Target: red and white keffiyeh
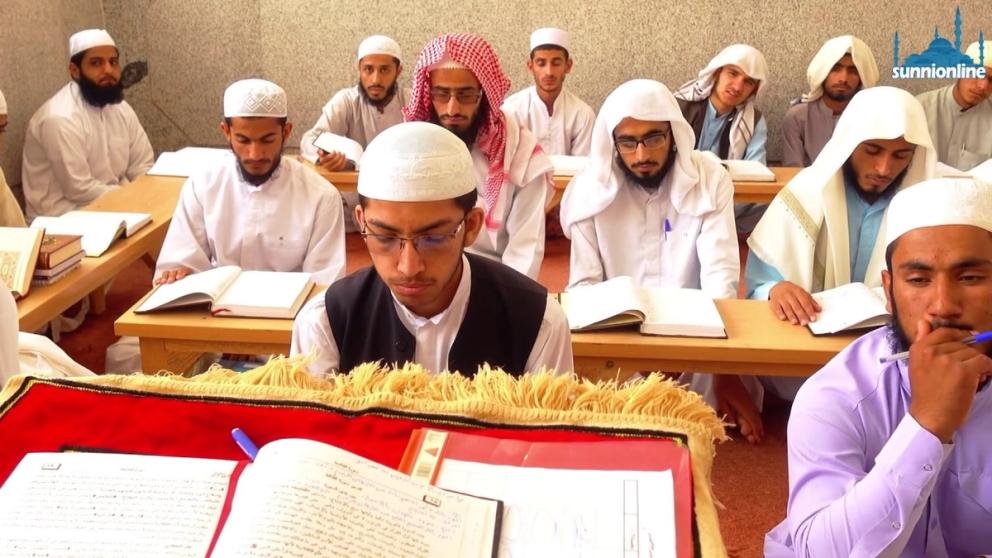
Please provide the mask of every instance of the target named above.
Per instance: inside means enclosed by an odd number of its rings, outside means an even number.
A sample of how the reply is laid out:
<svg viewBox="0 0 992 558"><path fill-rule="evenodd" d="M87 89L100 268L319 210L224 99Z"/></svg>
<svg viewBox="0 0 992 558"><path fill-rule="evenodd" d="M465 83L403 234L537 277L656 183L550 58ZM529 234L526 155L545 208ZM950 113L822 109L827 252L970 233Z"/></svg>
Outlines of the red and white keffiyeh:
<svg viewBox="0 0 992 558"><path fill-rule="evenodd" d="M491 229L500 227L498 218L493 210L506 176L504 161L507 136L507 123L503 112L500 108L511 84L501 67L497 56L491 45L480 37L465 33L454 33L440 36L430 41L419 55L414 72L412 94L403 112L406 121L431 121L433 107L430 89L430 68L443 61L452 60L467 67L480 82L488 108L485 112L485 119L480 125L476 144L489 161L489 169L483 193L486 211L486 226Z"/></svg>

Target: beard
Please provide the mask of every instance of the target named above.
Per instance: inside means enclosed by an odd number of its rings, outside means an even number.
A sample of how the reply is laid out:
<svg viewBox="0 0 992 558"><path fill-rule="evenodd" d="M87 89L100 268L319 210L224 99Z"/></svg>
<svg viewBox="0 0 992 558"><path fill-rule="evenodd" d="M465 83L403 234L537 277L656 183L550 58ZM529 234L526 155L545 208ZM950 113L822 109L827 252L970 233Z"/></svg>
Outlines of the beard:
<svg viewBox="0 0 992 558"><path fill-rule="evenodd" d="M615 163L629 180L652 192L657 190L660 186L662 181L673 165L676 159L677 151L674 144L669 151L667 158L665 162L658 171L653 174L645 176L641 176L630 169L623 159L619 152L615 152Z"/></svg>
<svg viewBox="0 0 992 558"><path fill-rule="evenodd" d="M899 188L903 181L909 169L909 166L893 179L891 183L880 193L864 191L859 184L858 175L850 158L842 165L842 171L846 182L854 186L858 195L867 202L872 203L883 197L892 197Z"/></svg>
<svg viewBox="0 0 992 558"><path fill-rule="evenodd" d="M436 111L432 106L430 122L443 127L454 134L462 140L470 151L477 140L478 133L486 116L487 107L481 105L479 109L475 114L468 128L463 130L449 127L442 124Z"/></svg>
<svg viewBox="0 0 992 558"><path fill-rule="evenodd" d="M823 95L836 102L845 102L850 101L862 88L861 84L858 87L850 89L847 93L835 93L826 87L823 88Z"/></svg>
<svg viewBox="0 0 992 558"><path fill-rule="evenodd" d="M110 104L118 104L122 102L124 97L123 92L123 87L119 79L114 85L102 86L80 73L79 79L75 80L79 87L83 99L89 104L98 108L102 108Z"/></svg>
<svg viewBox="0 0 992 558"><path fill-rule="evenodd" d="M360 80L358 84L358 88L364 101L378 109L384 108L394 97L398 88L397 82L395 79L392 84L387 88L385 96L381 99L374 99L368 95L368 93Z"/></svg>
<svg viewBox="0 0 992 558"><path fill-rule="evenodd" d="M246 182L254 186L260 186L269 180L278 169L281 163L283 149L283 145L281 145L273 163L270 169L264 173L260 175L250 173L231 144L231 149L236 159L240 176Z"/></svg>

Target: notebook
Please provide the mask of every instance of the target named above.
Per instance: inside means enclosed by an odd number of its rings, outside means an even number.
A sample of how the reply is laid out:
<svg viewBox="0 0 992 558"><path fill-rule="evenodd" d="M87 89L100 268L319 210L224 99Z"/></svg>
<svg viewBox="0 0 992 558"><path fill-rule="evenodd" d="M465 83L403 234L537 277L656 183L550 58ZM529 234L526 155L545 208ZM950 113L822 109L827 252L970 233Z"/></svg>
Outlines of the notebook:
<svg viewBox="0 0 992 558"><path fill-rule="evenodd" d="M816 320L807 325L814 335L832 334L844 331L878 327L890 322L891 316L886 307L886 298L882 286L871 288L857 281L811 295L822 309Z"/></svg>
<svg viewBox="0 0 992 558"><path fill-rule="evenodd" d="M312 143L320 149L328 153L337 152L343 153L348 160L354 165L357 171L363 152L363 148L359 143L349 138L328 132L322 132Z"/></svg>
<svg viewBox="0 0 992 558"><path fill-rule="evenodd" d="M197 305L209 305L212 313L219 316L230 316L293 319L306 300L314 283L310 273L297 272L247 271L235 266L224 266L189 275L173 283L158 286L134 312L141 313Z"/></svg>
<svg viewBox="0 0 992 558"><path fill-rule="evenodd" d="M700 290L672 288L641 288L628 276L619 276L601 283L576 287L560 295L560 299L572 331L589 331L638 324L641 333L651 335L726 338L724 323L713 300Z"/></svg>
<svg viewBox="0 0 992 558"><path fill-rule="evenodd" d="M727 171L733 181L742 182L774 182L776 178L774 172L759 161L743 160L722 160L715 154L709 151L702 151L701 154L712 161L721 164Z"/></svg>
<svg viewBox="0 0 992 558"><path fill-rule="evenodd" d="M149 213L126 212L92 211L81 210L69 212L58 217L36 217L30 226L34 228L43 228L49 234L78 235L82 237L82 248L88 257L100 257L117 239L130 236L151 222L152 217Z"/></svg>

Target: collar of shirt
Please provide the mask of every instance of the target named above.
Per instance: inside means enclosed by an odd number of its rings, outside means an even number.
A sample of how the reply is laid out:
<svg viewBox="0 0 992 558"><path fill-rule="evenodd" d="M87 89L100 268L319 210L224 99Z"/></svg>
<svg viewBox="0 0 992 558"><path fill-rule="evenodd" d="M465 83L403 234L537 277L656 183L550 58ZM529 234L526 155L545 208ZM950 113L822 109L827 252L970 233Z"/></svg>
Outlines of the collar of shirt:
<svg viewBox="0 0 992 558"><path fill-rule="evenodd" d="M724 122L736 111L736 107L727 112L722 115L718 115L716 108L712 101L712 95L707 101L706 119L722 124Z"/></svg>
<svg viewBox="0 0 992 558"><path fill-rule="evenodd" d="M412 312L396 298L395 294L391 292L398 317L403 324L411 334L415 334L417 330L429 324L439 326L448 323L455 323L460 324L466 312L468 299L471 288L471 278L470 265L463 253L462 258L463 268L460 280L454 296L448 307L441 312L429 318L422 317Z"/></svg>

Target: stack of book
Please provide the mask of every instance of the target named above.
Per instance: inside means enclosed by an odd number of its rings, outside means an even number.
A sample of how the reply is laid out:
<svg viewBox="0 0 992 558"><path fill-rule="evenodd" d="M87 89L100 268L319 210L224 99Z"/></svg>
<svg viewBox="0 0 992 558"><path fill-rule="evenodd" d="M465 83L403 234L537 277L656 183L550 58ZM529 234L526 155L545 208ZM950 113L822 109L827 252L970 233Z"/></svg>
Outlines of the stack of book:
<svg viewBox="0 0 992 558"><path fill-rule="evenodd" d="M80 265L85 253L82 247L82 237L77 235L45 234L38 255L37 262L31 281L32 286L43 286L57 282Z"/></svg>

